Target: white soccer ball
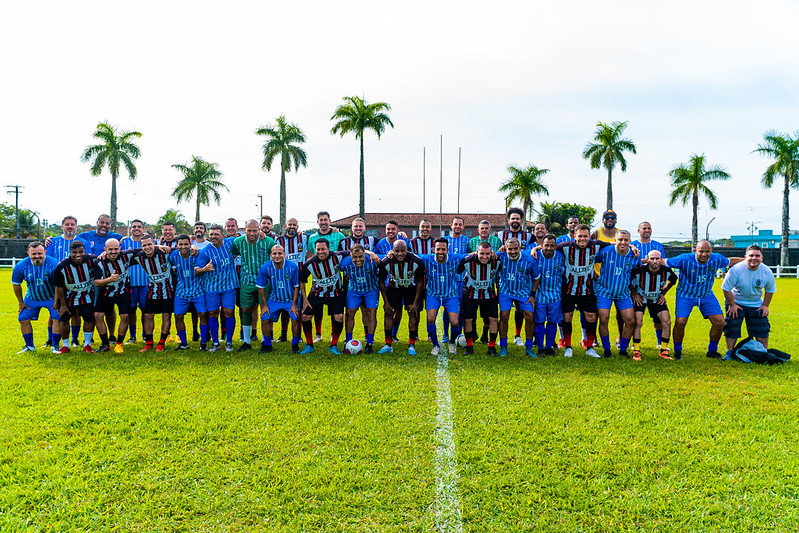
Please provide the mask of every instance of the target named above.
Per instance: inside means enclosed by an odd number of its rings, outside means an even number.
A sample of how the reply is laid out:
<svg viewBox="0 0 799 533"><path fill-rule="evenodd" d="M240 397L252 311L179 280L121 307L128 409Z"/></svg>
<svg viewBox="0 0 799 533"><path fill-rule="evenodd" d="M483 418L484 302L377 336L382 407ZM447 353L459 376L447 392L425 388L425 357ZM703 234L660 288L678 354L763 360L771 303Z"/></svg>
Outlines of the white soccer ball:
<svg viewBox="0 0 799 533"><path fill-rule="evenodd" d="M466 338L464 334L459 334L455 342L458 347L465 347L467 346L467 342Z"/></svg>
<svg viewBox="0 0 799 533"><path fill-rule="evenodd" d="M345 344L345 353L351 355L355 355L361 353L363 350L363 344L356 339L352 339Z"/></svg>

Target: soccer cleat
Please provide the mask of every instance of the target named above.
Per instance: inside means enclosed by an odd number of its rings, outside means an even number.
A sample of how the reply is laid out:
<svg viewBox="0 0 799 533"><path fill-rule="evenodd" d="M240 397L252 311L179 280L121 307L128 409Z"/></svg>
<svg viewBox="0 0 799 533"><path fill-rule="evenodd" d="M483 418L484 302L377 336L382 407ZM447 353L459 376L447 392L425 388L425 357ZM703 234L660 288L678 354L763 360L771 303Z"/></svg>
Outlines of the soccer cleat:
<svg viewBox="0 0 799 533"><path fill-rule="evenodd" d="M518 346L524 346L524 342L520 336L516 336L514 340L515 344Z"/></svg>
<svg viewBox="0 0 799 533"><path fill-rule="evenodd" d="M378 352L378 354L393 353L393 346L389 344L385 344Z"/></svg>
<svg viewBox="0 0 799 533"><path fill-rule="evenodd" d="M217 343L214 343L208 350L209 352L214 353L220 350L221 349L221 345Z"/></svg>
<svg viewBox="0 0 799 533"><path fill-rule="evenodd" d="M431 350L430 354L434 356L438 356L440 353L440 347L438 346L433 346Z"/></svg>
<svg viewBox="0 0 799 533"><path fill-rule="evenodd" d="M86 353L94 353L94 351L90 345L87 344L83 346L82 351Z"/></svg>
<svg viewBox="0 0 799 533"><path fill-rule="evenodd" d="M500 347L499 354L500 357L504 357L508 355L508 351L507 347Z"/></svg>
<svg viewBox="0 0 799 533"><path fill-rule="evenodd" d="M457 348L455 343L449 343L448 346L448 350L450 354L456 354L457 352Z"/></svg>
<svg viewBox="0 0 799 533"><path fill-rule="evenodd" d="M287 334L282 334L277 340L277 342L287 342Z"/></svg>
<svg viewBox="0 0 799 533"><path fill-rule="evenodd" d="M231 352L234 350L233 345L233 344L228 342L228 343L225 344L225 348L226 352Z"/></svg>
<svg viewBox="0 0 799 533"><path fill-rule="evenodd" d="M599 358L601 357L596 351L593 347L589 347L586 351L586 355L595 358Z"/></svg>
<svg viewBox="0 0 799 533"><path fill-rule="evenodd" d="M111 349L109 345L102 345L95 351L98 353L108 352L112 350Z"/></svg>
<svg viewBox="0 0 799 533"><path fill-rule="evenodd" d="M317 334L314 338L313 341L314 343L321 342L322 342L323 338L322 338L321 334Z"/></svg>
<svg viewBox="0 0 799 533"><path fill-rule="evenodd" d="M74 339L71 342L71 347L80 347L80 345L78 341Z"/></svg>
<svg viewBox="0 0 799 533"><path fill-rule="evenodd" d="M564 351L564 357L569 358L571 358L573 355L573 351L571 347L566 347Z"/></svg>
<svg viewBox="0 0 799 533"><path fill-rule="evenodd" d="M135 337L131 337L127 341L126 340L124 344L134 344L136 342L136 338Z"/></svg>
<svg viewBox="0 0 799 533"><path fill-rule="evenodd" d="M399 342L401 341L397 338L399 337L394 336L393 338L392 336L392 341L395 342Z"/></svg>
<svg viewBox="0 0 799 533"><path fill-rule="evenodd" d="M336 355L341 355L341 352L336 345L331 345L328 349L329 353Z"/></svg>
<svg viewBox="0 0 799 533"><path fill-rule="evenodd" d="M565 340L564 338L560 338L558 342L558 347L561 348L565 348Z"/></svg>
<svg viewBox="0 0 799 533"><path fill-rule="evenodd" d="M176 339L173 339L171 335L168 335L165 341L166 342L172 342Z"/></svg>
<svg viewBox="0 0 799 533"><path fill-rule="evenodd" d="M628 350L620 350L618 355L629 358L630 357L627 351Z"/></svg>
<svg viewBox="0 0 799 533"><path fill-rule="evenodd" d="M200 334L197 332L193 332L192 337L192 341L194 342L198 342L202 339L200 339Z"/></svg>
<svg viewBox="0 0 799 533"><path fill-rule="evenodd" d="M153 348L152 344L145 344L142 349L139 350L140 353L143 353L148 351L153 350Z"/></svg>
<svg viewBox="0 0 799 533"><path fill-rule="evenodd" d="M414 345L409 345L408 349L407 350L408 355L417 355L417 352Z"/></svg>
<svg viewBox="0 0 799 533"><path fill-rule="evenodd" d="M268 353L272 351L272 345L267 345L263 343L261 343L259 353L260 354Z"/></svg>
<svg viewBox="0 0 799 533"><path fill-rule="evenodd" d="M250 339L250 343L251 345L256 343L260 340L259 339L256 333L252 333Z"/></svg>
<svg viewBox="0 0 799 533"><path fill-rule="evenodd" d="M200 351L207 351L207 344L205 343L201 343L199 347Z"/></svg>
<svg viewBox="0 0 799 533"><path fill-rule="evenodd" d="M659 349L659 351L662 347L661 342L658 342L657 345L657 349Z"/></svg>
<svg viewBox="0 0 799 533"><path fill-rule="evenodd" d="M56 352L53 353L65 354L70 352L70 348L67 346L63 346Z"/></svg>
<svg viewBox="0 0 799 533"><path fill-rule="evenodd" d="M23 349L17 352L18 355L21 354L32 352L36 353L36 347L32 346L28 346L26 345Z"/></svg>
<svg viewBox="0 0 799 533"><path fill-rule="evenodd" d="M495 355L497 354L496 347L494 346L489 346L487 350L487 355Z"/></svg>
<svg viewBox="0 0 799 533"><path fill-rule="evenodd" d="M556 350L554 348L550 347L544 349L544 355L549 356L557 356L558 354Z"/></svg>
<svg viewBox="0 0 799 533"><path fill-rule="evenodd" d="M299 345L292 345L291 350L292 353L295 354L299 354L300 352Z"/></svg>
<svg viewBox="0 0 799 533"><path fill-rule="evenodd" d="M674 360L681 360L683 359L682 354L680 351L677 351L675 350L673 357Z"/></svg>
<svg viewBox="0 0 799 533"><path fill-rule="evenodd" d="M635 361L641 361L641 352L637 350L636 349L633 353L633 355L632 359Z"/></svg>
<svg viewBox="0 0 799 533"><path fill-rule="evenodd" d="M474 351L473 346L466 346L464 350L464 355L473 355Z"/></svg>
<svg viewBox="0 0 799 533"><path fill-rule="evenodd" d="M710 351L706 353L706 357L716 359L721 359L722 357L720 353L716 351Z"/></svg>
<svg viewBox="0 0 799 533"><path fill-rule="evenodd" d="M364 348L364 353L367 354L372 354L374 353L373 346L372 344L366 344Z"/></svg>
<svg viewBox="0 0 799 533"><path fill-rule="evenodd" d="M41 347L47 349L52 347L52 343L49 339L48 341L44 343Z"/></svg>
<svg viewBox="0 0 799 533"><path fill-rule="evenodd" d="M156 347L155 351L158 352L164 352L165 350L165 349L164 345L159 343Z"/></svg>
<svg viewBox="0 0 799 533"><path fill-rule="evenodd" d="M608 358L612 357L612 350L603 350L602 357L604 358Z"/></svg>
<svg viewBox="0 0 799 533"><path fill-rule="evenodd" d="M538 358L538 357L535 353L532 347L531 348L527 348L525 351L525 355L532 358Z"/></svg>
<svg viewBox="0 0 799 533"><path fill-rule="evenodd" d="M661 349L659 353L659 357L668 360L673 360L673 358L669 356L669 352L668 348L664 349Z"/></svg>
<svg viewBox="0 0 799 533"><path fill-rule="evenodd" d="M124 349L122 344L117 343L114 347L113 351L117 354L120 354L124 353Z"/></svg>
<svg viewBox="0 0 799 533"><path fill-rule="evenodd" d="M486 335L482 335L480 339L480 342L483 344L488 344L489 342L488 336Z"/></svg>
<svg viewBox="0 0 799 533"><path fill-rule="evenodd" d="M251 344L247 343L243 343L238 349L237 351L240 352L248 351L252 348Z"/></svg>
<svg viewBox="0 0 799 533"><path fill-rule="evenodd" d="M591 347L592 346L588 343L587 339L584 339L580 341L580 346L585 349L587 349Z"/></svg>
<svg viewBox="0 0 799 533"><path fill-rule="evenodd" d="M188 343L180 343L179 345L175 347L175 350L178 351L182 351L190 349L190 347Z"/></svg>
<svg viewBox="0 0 799 533"><path fill-rule="evenodd" d="M441 341L441 343L444 344L448 344L449 342L449 338L447 333L446 333L442 336Z"/></svg>
<svg viewBox="0 0 799 533"><path fill-rule="evenodd" d="M315 349L312 344L308 344L301 350L300 350L299 354L307 354L312 353L316 350Z"/></svg>
<svg viewBox="0 0 799 533"><path fill-rule="evenodd" d="M615 341L615 345L616 349L620 349L621 346L618 337Z"/></svg>

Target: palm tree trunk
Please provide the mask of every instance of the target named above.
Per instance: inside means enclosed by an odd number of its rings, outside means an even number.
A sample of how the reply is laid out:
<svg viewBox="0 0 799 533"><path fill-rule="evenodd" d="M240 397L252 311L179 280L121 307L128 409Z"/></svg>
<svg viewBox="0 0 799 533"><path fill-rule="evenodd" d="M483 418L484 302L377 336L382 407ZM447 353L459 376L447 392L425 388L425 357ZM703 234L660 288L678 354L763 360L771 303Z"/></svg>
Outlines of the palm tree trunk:
<svg viewBox="0 0 799 533"><path fill-rule="evenodd" d="M281 228L285 228L286 222L286 189L285 170L283 166L281 166L280 196L280 222Z"/></svg>
<svg viewBox="0 0 799 533"><path fill-rule="evenodd" d="M698 191L694 190L693 194L692 203L693 216L692 219L692 249L696 248L698 240Z"/></svg>
<svg viewBox="0 0 799 533"><path fill-rule="evenodd" d="M197 198L196 202L195 222L200 221L200 194L199 187L196 193Z"/></svg>
<svg viewBox="0 0 799 533"><path fill-rule="evenodd" d="M111 229L110 231L115 231L117 220L117 175L113 171L111 175L112 179L110 205Z"/></svg>
<svg viewBox="0 0 799 533"><path fill-rule="evenodd" d="M607 190L606 197L606 210L613 210L613 200L612 177L612 169L608 168Z"/></svg>
<svg viewBox="0 0 799 533"><path fill-rule="evenodd" d="M363 132L361 132L360 141L360 200L359 209L360 217L363 218L365 217L365 189L364 166L364 147Z"/></svg>
<svg viewBox="0 0 799 533"><path fill-rule="evenodd" d="M785 178L782 212L782 232L780 256L780 263L782 267L789 266L790 261L789 256L789 236L790 232L789 227L789 177L786 173Z"/></svg>

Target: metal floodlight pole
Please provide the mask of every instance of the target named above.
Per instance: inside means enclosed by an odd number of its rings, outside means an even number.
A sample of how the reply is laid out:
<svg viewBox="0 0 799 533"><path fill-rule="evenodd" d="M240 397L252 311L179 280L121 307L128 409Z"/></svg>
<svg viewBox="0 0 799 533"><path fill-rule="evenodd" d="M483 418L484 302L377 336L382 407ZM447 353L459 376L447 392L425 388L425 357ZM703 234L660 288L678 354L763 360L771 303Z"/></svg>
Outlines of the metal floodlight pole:
<svg viewBox="0 0 799 533"><path fill-rule="evenodd" d="M443 236L443 133L440 137L440 211L439 228L440 236Z"/></svg>
<svg viewBox="0 0 799 533"><path fill-rule="evenodd" d="M422 193L423 207L423 218L426 214L426 199L425 195L426 191L426 148L423 148L423 189Z"/></svg>
<svg viewBox="0 0 799 533"><path fill-rule="evenodd" d="M459 146L458 174L458 178L457 199L457 214L460 215L460 203L461 181L461 149Z"/></svg>

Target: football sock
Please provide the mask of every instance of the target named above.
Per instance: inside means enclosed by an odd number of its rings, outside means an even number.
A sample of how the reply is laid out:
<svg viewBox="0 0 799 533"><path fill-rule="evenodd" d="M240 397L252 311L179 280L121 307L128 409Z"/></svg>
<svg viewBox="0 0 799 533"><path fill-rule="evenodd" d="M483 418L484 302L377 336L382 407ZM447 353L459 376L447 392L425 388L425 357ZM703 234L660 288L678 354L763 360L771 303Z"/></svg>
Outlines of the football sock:
<svg viewBox="0 0 799 533"><path fill-rule="evenodd" d="M311 321L303 321L302 324L303 333L305 334L306 342L309 345L313 345L313 325Z"/></svg>
<svg viewBox="0 0 799 533"><path fill-rule="evenodd" d="M188 343L187 338L187 334L185 329L181 330L178 330L177 333L179 338L181 342L181 344L185 344L184 345Z"/></svg>
<svg viewBox="0 0 799 533"><path fill-rule="evenodd" d="M716 352L718 349L718 341L710 341L708 345L708 352Z"/></svg>
<svg viewBox="0 0 799 533"><path fill-rule="evenodd" d="M547 322L545 330L546 334L546 338L545 347L550 348L555 345L555 340L558 327L557 324Z"/></svg>
<svg viewBox="0 0 799 533"><path fill-rule="evenodd" d="M429 336L432 341L433 345L437 347L439 346L439 342L437 333L436 324L434 323L427 323L427 331Z"/></svg>
<svg viewBox="0 0 799 533"><path fill-rule="evenodd" d="M225 317L224 321L226 326L226 343L231 344L233 339L233 336L236 330L236 321L235 317ZM246 338L245 342L249 342L249 338Z"/></svg>
<svg viewBox="0 0 799 533"><path fill-rule="evenodd" d="M603 348L606 352L611 350L611 346L609 336L607 335L601 335L600 337L602 346Z"/></svg>
<svg viewBox="0 0 799 533"><path fill-rule="evenodd" d="M507 348L508 344L508 342L507 337L500 337L500 347L503 348Z"/></svg>
<svg viewBox="0 0 799 533"><path fill-rule="evenodd" d="M71 326L72 341L77 342L79 335L80 330L80 326Z"/></svg>
<svg viewBox="0 0 799 533"><path fill-rule="evenodd" d="M212 340L213 344L219 344L219 317L209 317L207 326L209 330Z"/></svg>
<svg viewBox="0 0 799 533"><path fill-rule="evenodd" d="M630 339L622 337L621 336L619 343L619 349L623 351L628 349L630 343Z"/></svg>
<svg viewBox="0 0 799 533"><path fill-rule="evenodd" d="M335 346L339 340L340 334L343 328L343 322L332 319L332 335L330 345Z"/></svg>
<svg viewBox="0 0 799 533"><path fill-rule="evenodd" d="M540 349L544 348L546 325L543 323L535 323L535 334L536 346Z"/></svg>
<svg viewBox="0 0 799 533"><path fill-rule="evenodd" d="M84 332L84 345L91 345L93 336L93 331L89 332Z"/></svg>
<svg viewBox="0 0 799 533"><path fill-rule="evenodd" d="M25 343L26 348L27 347L35 347L33 335L33 333L27 333L22 335Z"/></svg>
<svg viewBox="0 0 799 533"><path fill-rule="evenodd" d="M366 344L374 344L374 334L366 334Z"/></svg>
<svg viewBox="0 0 799 533"><path fill-rule="evenodd" d="M199 326L200 334L200 342L203 343L207 343L209 339L209 325L207 324L202 324Z"/></svg>

